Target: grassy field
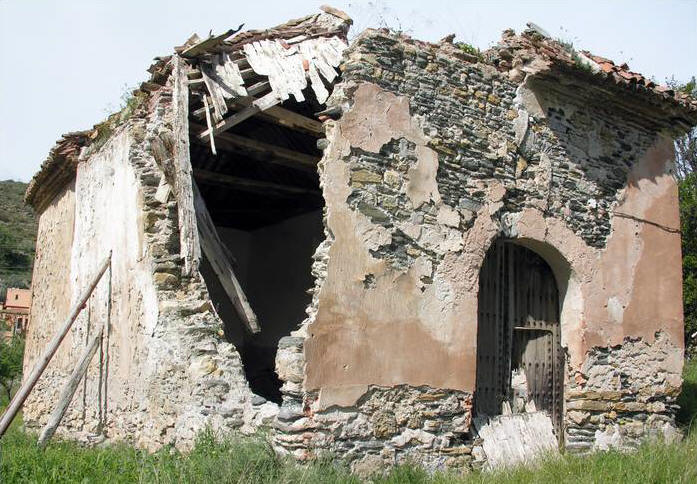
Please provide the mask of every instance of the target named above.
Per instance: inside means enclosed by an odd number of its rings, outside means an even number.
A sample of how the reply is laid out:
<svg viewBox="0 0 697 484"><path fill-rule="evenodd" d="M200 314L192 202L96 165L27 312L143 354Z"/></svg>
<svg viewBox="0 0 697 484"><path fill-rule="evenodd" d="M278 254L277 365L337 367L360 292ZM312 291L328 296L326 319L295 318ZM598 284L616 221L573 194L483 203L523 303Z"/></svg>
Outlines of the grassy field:
<svg viewBox="0 0 697 484"><path fill-rule="evenodd" d="M34 438L22 432L16 423L2 442L0 462L0 483L25 482L49 483L62 482L147 482L164 483L187 482L196 483L213 482L258 483L358 483L359 479L350 475L347 468L337 461L326 459L304 467L277 457L263 437L235 437L219 443L210 435L203 434L191 454L183 455L171 449L149 454L124 446L86 449L69 442L54 442L43 451L36 447ZM669 445L658 443L646 444L634 453L607 452L585 457L567 455L543 461L533 468L520 467L506 472L490 473L475 472L466 475L438 474L430 476L416 466L403 466L395 469L388 475L372 480L378 483L560 483L599 483L603 482L642 483L697 483L697 422L693 422L686 438L680 443ZM697 420L697 361L692 361L685 369L685 388L680 403L684 406L679 418L687 430L693 420Z"/></svg>

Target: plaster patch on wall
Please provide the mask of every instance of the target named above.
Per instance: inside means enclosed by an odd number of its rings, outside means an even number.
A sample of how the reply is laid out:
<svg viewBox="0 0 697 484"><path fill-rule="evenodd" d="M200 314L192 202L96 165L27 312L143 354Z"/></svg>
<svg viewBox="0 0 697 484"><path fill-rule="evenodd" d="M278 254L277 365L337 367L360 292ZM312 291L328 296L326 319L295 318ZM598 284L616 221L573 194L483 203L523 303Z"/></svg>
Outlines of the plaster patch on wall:
<svg viewBox="0 0 697 484"><path fill-rule="evenodd" d="M419 208L425 203L431 201L438 205L441 201L436 180L436 176L438 168L438 158L436 152L425 146L417 146L416 150L417 158L417 163L408 170L408 180L406 192L412 202L414 208Z"/></svg>

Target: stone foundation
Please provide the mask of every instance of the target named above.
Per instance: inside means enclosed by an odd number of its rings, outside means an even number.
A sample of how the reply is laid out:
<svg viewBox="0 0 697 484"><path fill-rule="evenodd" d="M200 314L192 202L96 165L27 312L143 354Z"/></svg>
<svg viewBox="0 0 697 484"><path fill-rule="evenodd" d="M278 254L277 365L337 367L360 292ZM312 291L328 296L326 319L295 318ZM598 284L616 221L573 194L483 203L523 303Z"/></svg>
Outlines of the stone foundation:
<svg viewBox="0 0 697 484"><path fill-rule="evenodd" d="M681 436L675 425L675 417L678 407L675 403L682 381L680 373L670 370L680 366L679 361L682 357L682 352L672 344L664 333L659 333L654 342L648 343L640 339L626 338L624 344L606 348L595 348L590 351L581 369L570 373L566 396L566 450L577 452L615 448L634 448L645 438L661 438L670 442Z"/></svg>
<svg viewBox="0 0 697 484"><path fill-rule="evenodd" d="M373 466L382 468L409 461L418 462L430 469L469 468L473 459L471 430L472 396L469 392L402 385L388 387L370 386L340 390L338 395L325 396L330 390L306 393L301 397L285 392L283 405L275 426L274 443L281 452L289 453L302 460L316 457L328 452L346 459L356 469ZM300 357L287 355L301 355L302 338L285 338L279 347L280 359L300 361ZM336 400L356 400L348 404Z"/></svg>

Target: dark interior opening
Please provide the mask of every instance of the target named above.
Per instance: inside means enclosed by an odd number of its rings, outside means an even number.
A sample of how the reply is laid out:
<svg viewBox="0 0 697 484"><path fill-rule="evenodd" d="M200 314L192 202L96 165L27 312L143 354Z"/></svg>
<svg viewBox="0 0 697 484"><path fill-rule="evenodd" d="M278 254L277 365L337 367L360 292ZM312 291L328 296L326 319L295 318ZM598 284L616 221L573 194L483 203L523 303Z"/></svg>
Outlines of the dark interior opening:
<svg viewBox="0 0 697 484"><path fill-rule="evenodd" d="M323 204L316 164L322 156L316 141L322 134L311 129L287 125L263 113L250 118L215 137L217 155L213 154L208 139L197 135L205 129L205 122L195 113L200 103L194 100L190 109L190 134L191 157L194 178L221 240L233 258L234 272L260 324L261 332L254 335L246 329L210 263L203 257L201 271L216 309L224 323L226 338L237 347L242 358L247 379L253 392L271 401L281 402L280 382L276 374L274 362L279 339L298 327L306 316L305 311L311 300L310 290L314 283L311 273L312 255L324 237L322 214ZM320 110L308 92L308 102L300 103L289 100L281 105L281 114L291 112L312 120L312 113Z"/></svg>

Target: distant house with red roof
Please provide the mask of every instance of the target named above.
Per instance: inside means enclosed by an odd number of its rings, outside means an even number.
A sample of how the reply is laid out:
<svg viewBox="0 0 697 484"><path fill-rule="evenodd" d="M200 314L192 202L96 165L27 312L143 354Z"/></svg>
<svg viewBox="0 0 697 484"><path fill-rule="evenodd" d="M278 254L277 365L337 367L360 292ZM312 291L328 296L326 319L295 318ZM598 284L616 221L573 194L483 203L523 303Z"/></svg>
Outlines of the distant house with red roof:
<svg viewBox="0 0 697 484"><path fill-rule="evenodd" d="M8 288L6 298L0 311L0 319L3 323L0 328L0 332L4 338L8 339L17 334L23 335L26 331L29 321L29 314L31 303L31 289Z"/></svg>

